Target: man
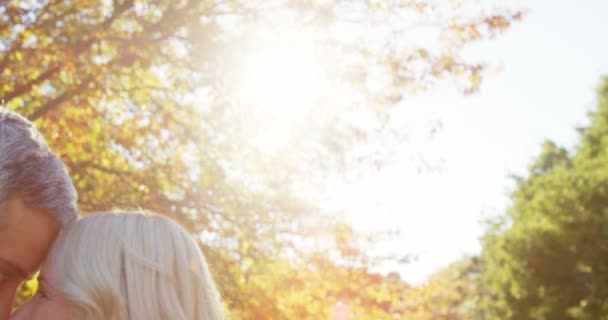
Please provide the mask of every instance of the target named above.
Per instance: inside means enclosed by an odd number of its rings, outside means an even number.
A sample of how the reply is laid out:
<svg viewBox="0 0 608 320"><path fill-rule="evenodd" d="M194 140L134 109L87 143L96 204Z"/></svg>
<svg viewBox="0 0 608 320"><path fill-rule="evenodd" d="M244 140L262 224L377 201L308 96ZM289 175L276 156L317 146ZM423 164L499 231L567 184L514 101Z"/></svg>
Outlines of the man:
<svg viewBox="0 0 608 320"><path fill-rule="evenodd" d="M9 319L17 287L24 280L32 276L37 270L47 254L53 242L63 228L77 217L76 193L70 178L62 162L54 155L32 123L17 114L0 108L0 320Z"/></svg>

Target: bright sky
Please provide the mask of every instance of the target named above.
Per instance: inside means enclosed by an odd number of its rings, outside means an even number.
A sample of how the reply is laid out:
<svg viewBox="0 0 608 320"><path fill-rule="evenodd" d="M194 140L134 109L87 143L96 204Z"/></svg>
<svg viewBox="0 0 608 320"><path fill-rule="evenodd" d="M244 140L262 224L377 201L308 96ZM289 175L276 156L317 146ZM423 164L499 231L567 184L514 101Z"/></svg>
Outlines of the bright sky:
<svg viewBox="0 0 608 320"><path fill-rule="evenodd" d="M480 220L503 211L508 204L508 191L512 187L509 173L524 173L528 164L539 151L543 140L550 139L569 147L577 142L576 126L587 124L586 112L594 106L595 88L602 74L608 74L608 43L605 38L608 27L608 0L571 1L561 0L530 0L521 5L532 10L525 20L512 28L499 40L482 44L466 51L466 56L479 57L502 68L501 72L486 79L478 95L464 97L447 90L408 100L402 108L396 123L413 126L412 149L422 148L431 162L442 162L441 171L433 174L418 174L412 164L410 152L404 151L377 176L350 186L337 196L350 203L352 221L365 228L399 227L402 231L402 237L378 249L388 252L413 253L418 255L418 261L398 270L403 278L414 283L421 283L434 272L465 254L474 254L480 251L479 237L484 233ZM425 128L435 119L440 119L444 125L429 145L424 137L417 139L416 127ZM428 133L420 129L419 138Z"/></svg>

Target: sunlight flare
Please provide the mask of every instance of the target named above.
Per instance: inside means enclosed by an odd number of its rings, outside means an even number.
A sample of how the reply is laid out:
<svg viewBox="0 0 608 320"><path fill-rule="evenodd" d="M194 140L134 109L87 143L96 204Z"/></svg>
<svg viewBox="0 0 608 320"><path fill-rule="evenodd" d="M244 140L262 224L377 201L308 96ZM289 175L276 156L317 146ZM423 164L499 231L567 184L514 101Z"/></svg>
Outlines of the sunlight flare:
<svg viewBox="0 0 608 320"><path fill-rule="evenodd" d="M244 109L249 123L255 130L251 141L264 152L275 152L287 144L295 129L302 127L314 112L319 112L324 100L330 93L330 83L324 66L325 62L319 52L320 50L312 39L300 36L290 36L288 40L280 40L269 43L262 42L251 52L246 54L237 68L238 72L236 87L236 100Z"/></svg>

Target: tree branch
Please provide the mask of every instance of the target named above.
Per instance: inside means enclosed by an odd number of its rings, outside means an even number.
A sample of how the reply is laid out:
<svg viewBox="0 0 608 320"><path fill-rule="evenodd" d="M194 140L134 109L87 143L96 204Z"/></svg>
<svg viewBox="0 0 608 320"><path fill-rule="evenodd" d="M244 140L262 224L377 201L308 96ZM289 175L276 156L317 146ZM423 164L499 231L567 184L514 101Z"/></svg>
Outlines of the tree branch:
<svg viewBox="0 0 608 320"><path fill-rule="evenodd" d="M69 90L65 91L55 98L51 100L28 116L28 117L32 122L39 118L46 113L57 107L66 100L72 97L87 86L90 81L91 81L94 76L90 75L82 81L79 85Z"/></svg>

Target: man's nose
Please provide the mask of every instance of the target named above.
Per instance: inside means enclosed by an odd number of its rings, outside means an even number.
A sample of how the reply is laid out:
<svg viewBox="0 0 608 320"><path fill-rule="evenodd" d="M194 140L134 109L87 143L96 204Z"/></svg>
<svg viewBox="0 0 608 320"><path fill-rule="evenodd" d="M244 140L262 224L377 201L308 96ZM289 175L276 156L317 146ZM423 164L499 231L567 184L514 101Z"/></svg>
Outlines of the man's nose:
<svg viewBox="0 0 608 320"><path fill-rule="evenodd" d="M0 319L3 320L8 320L10 315L10 312L12 307L12 303L5 303L4 301L0 303Z"/></svg>
<svg viewBox="0 0 608 320"><path fill-rule="evenodd" d="M8 320L11 312L14 301L15 294L18 283L14 284L5 282L0 284L0 320Z"/></svg>

